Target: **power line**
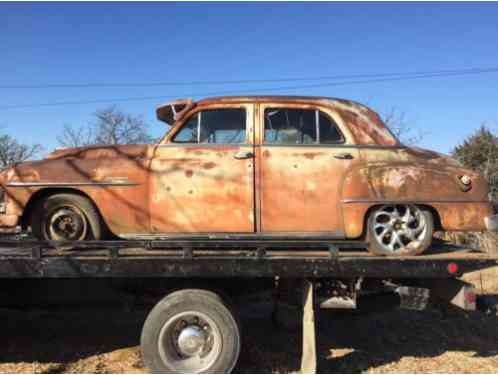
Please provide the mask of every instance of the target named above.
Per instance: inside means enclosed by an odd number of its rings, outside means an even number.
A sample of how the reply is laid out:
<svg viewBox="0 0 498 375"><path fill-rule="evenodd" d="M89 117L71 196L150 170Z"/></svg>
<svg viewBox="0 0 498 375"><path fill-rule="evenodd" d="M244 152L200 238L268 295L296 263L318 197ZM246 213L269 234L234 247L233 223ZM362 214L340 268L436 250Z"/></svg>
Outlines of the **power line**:
<svg viewBox="0 0 498 375"><path fill-rule="evenodd" d="M275 87L270 87L254 89L249 90L257 92L280 91L337 86L376 83L398 81L423 79L449 77L453 77L473 74L492 73L498 72L498 68L491 71L481 72L463 72L445 73L423 74L406 77L394 77L347 81L331 82L303 85ZM139 97L134 97L107 99L97 99L78 101L67 101L43 103L12 105L0 106L0 109L12 109L72 105L94 104L119 102L138 101L159 100L171 98L186 97L201 97L221 95L228 95L241 94L242 90L233 90L213 92L208 92L186 95L149 96Z"/></svg>
<svg viewBox="0 0 498 375"><path fill-rule="evenodd" d="M248 84L261 83L295 82L298 81L319 81L345 79L401 77L407 77L431 74L476 74L498 72L498 67L493 67L489 68L469 68L463 69L441 70L406 72L382 73L357 74L325 76L305 77L297 77L270 79L236 80L200 81L141 82L132 82L112 83L108 82L92 83L65 83L43 84L0 84L0 89L34 89L57 88L82 88L125 87L143 87L166 86L191 86L214 85Z"/></svg>

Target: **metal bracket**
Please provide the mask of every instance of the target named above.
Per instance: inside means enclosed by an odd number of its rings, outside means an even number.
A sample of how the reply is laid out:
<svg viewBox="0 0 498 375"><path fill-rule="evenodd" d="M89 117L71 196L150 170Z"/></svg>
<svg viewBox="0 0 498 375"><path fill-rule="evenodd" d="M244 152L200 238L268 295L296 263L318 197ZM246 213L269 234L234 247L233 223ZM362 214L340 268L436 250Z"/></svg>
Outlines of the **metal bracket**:
<svg viewBox="0 0 498 375"><path fill-rule="evenodd" d="M261 259L265 257L266 253L266 249L263 247L258 247L256 250L256 258Z"/></svg>
<svg viewBox="0 0 498 375"><path fill-rule="evenodd" d="M112 258L118 258L119 256L119 248L115 247L111 247L110 249L109 247L109 256Z"/></svg>
<svg viewBox="0 0 498 375"><path fill-rule="evenodd" d="M339 249L338 249L337 245L333 244L329 244L328 247L329 252L329 256L332 258L334 258L338 257L339 253Z"/></svg>
<svg viewBox="0 0 498 375"><path fill-rule="evenodd" d="M190 259L194 258L193 257L193 251L192 247L183 247L183 258Z"/></svg>
<svg viewBox="0 0 498 375"><path fill-rule="evenodd" d="M36 259L41 259L42 255L42 248L40 246L36 246L32 248L32 257Z"/></svg>

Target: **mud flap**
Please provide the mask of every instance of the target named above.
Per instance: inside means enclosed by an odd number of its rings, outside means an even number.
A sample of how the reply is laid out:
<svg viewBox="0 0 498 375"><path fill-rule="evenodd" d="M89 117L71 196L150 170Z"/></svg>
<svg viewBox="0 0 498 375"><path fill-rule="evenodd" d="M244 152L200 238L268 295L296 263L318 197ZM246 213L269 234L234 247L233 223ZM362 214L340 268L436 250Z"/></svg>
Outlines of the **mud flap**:
<svg viewBox="0 0 498 375"><path fill-rule="evenodd" d="M303 307L302 324L302 347L301 368L300 372L304 374L315 374L317 370L317 361L316 338L315 320L314 301L314 285L312 281L304 280L303 283L303 302L302 309Z"/></svg>
<svg viewBox="0 0 498 375"><path fill-rule="evenodd" d="M471 284L458 279L444 279L440 280L433 280L430 286L433 303L437 304L441 302L454 306L463 310L472 311L476 310L476 294L474 286Z"/></svg>

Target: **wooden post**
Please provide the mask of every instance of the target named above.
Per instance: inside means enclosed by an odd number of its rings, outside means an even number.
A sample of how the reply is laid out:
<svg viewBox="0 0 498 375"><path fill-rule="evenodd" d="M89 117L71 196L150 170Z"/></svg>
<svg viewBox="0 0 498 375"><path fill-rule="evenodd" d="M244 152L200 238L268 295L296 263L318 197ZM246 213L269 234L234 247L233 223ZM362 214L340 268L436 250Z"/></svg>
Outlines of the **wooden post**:
<svg viewBox="0 0 498 375"><path fill-rule="evenodd" d="M310 374L315 374L317 370L316 332L315 327L314 300L314 286L312 281L304 280L303 285L303 305L302 328L302 348L301 369L301 373Z"/></svg>

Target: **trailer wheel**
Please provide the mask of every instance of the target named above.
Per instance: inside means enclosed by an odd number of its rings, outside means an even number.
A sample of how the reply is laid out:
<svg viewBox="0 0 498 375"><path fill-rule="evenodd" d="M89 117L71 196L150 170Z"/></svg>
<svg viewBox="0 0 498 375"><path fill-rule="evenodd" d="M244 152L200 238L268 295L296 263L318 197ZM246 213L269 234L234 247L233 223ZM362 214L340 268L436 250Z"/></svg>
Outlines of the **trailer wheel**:
<svg viewBox="0 0 498 375"><path fill-rule="evenodd" d="M235 316L218 295L210 291L197 289L186 289L171 293L160 301L149 314L144 324L141 337L141 349L145 366L154 373L227 373L231 372L237 361L240 351L240 330Z"/></svg>
<svg viewBox="0 0 498 375"><path fill-rule="evenodd" d="M369 215L367 224L368 228L369 251L374 254L378 255L399 256L414 255L421 254L431 245L434 228L434 220L431 212L415 205L384 205L375 208Z"/></svg>

